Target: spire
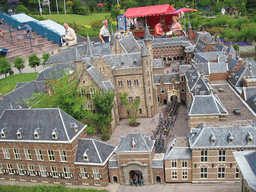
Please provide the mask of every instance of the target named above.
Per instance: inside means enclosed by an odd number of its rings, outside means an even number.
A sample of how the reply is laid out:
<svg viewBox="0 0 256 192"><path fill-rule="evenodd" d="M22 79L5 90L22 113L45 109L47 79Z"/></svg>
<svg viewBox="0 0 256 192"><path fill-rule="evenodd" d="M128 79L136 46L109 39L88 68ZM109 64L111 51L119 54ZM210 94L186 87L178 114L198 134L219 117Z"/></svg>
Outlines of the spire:
<svg viewBox="0 0 256 192"><path fill-rule="evenodd" d="M192 29L190 21L189 20L189 24L188 29Z"/></svg>
<svg viewBox="0 0 256 192"><path fill-rule="evenodd" d="M144 40L149 40L151 36L149 32L147 24L146 24L144 36Z"/></svg>
<svg viewBox="0 0 256 192"><path fill-rule="evenodd" d="M95 50L93 45L92 44L92 43L87 33L87 40L86 49L87 47L86 52L86 57L93 57L97 55L98 55Z"/></svg>
<svg viewBox="0 0 256 192"><path fill-rule="evenodd" d="M75 48L75 57L76 55L75 59L76 61L80 61L81 59L81 57L78 51L77 46Z"/></svg>
<svg viewBox="0 0 256 192"><path fill-rule="evenodd" d="M114 45L115 41L115 34L114 36L112 25L111 27L111 36L110 45Z"/></svg>
<svg viewBox="0 0 256 192"><path fill-rule="evenodd" d="M150 55L146 47L144 41L141 49L141 56L143 57L150 56Z"/></svg>

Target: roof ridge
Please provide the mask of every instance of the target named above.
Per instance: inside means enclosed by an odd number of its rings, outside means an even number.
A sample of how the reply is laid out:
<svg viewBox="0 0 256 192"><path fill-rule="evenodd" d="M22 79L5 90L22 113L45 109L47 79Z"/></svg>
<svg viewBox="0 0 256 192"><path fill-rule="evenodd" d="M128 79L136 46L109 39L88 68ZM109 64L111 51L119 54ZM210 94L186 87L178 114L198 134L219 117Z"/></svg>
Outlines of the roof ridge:
<svg viewBox="0 0 256 192"><path fill-rule="evenodd" d="M145 143L148 149L149 150L150 150L148 145L146 141L145 140L144 136L140 133L139 133L143 139L143 140Z"/></svg>
<svg viewBox="0 0 256 192"><path fill-rule="evenodd" d="M102 163L102 159L100 155L97 147L95 143L95 142L94 138L92 141L96 150L97 154L99 157L101 163Z"/></svg>
<svg viewBox="0 0 256 192"><path fill-rule="evenodd" d="M60 108L57 108L62 122L65 133L67 137L68 141L70 141L69 135L68 135L66 127L61 113Z"/></svg>

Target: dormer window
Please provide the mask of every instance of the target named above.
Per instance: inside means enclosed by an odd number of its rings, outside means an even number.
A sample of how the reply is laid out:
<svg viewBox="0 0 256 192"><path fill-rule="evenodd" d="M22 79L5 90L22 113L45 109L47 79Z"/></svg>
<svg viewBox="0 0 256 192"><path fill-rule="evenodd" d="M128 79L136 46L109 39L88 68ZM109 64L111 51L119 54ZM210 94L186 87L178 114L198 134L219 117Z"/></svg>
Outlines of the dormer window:
<svg viewBox="0 0 256 192"><path fill-rule="evenodd" d="M52 135L52 139L57 139L58 135L57 134L57 128L55 128L54 130L53 128Z"/></svg>
<svg viewBox="0 0 256 192"><path fill-rule="evenodd" d="M85 161L89 161L88 154L88 150L87 148L83 154L83 160Z"/></svg>
<svg viewBox="0 0 256 192"><path fill-rule="evenodd" d="M233 134L229 131L228 137L228 141L229 143L233 143L234 139Z"/></svg>
<svg viewBox="0 0 256 192"><path fill-rule="evenodd" d="M247 135L247 141L248 143L252 143L253 139L252 135L248 130Z"/></svg>
<svg viewBox="0 0 256 192"><path fill-rule="evenodd" d="M17 134L16 132L17 138L22 138L22 128L18 129Z"/></svg>
<svg viewBox="0 0 256 192"><path fill-rule="evenodd" d="M34 137L35 139L39 139L39 128L38 128L36 129L35 129L34 133Z"/></svg>
<svg viewBox="0 0 256 192"><path fill-rule="evenodd" d="M1 138L5 138L6 137L5 132L4 130L7 128L3 128L3 129L1 129L0 135L1 133Z"/></svg>
<svg viewBox="0 0 256 192"><path fill-rule="evenodd" d="M72 130L73 128L75 133L76 132L78 131L78 127L76 123L70 123Z"/></svg>
<svg viewBox="0 0 256 192"><path fill-rule="evenodd" d="M132 141L131 145L132 143L132 148L136 148L136 141L134 137L132 137Z"/></svg>
<svg viewBox="0 0 256 192"><path fill-rule="evenodd" d="M212 145L214 145L216 142L216 137L214 133L212 131L211 133L210 140Z"/></svg>

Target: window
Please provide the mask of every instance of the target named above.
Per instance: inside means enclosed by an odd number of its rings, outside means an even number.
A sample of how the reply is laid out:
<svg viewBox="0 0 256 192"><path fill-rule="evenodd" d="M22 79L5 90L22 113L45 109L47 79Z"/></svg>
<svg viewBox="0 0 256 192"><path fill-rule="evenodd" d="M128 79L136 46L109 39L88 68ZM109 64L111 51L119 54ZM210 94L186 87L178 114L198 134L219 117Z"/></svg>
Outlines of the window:
<svg viewBox="0 0 256 192"><path fill-rule="evenodd" d="M97 167L93 167L93 171L94 179L99 179L101 177L99 175L99 171Z"/></svg>
<svg viewBox="0 0 256 192"><path fill-rule="evenodd" d="M42 161L43 159L42 151L38 149L36 151L37 160Z"/></svg>
<svg viewBox="0 0 256 192"><path fill-rule="evenodd" d="M174 160L172 162L172 168L177 167L177 162L178 161Z"/></svg>
<svg viewBox="0 0 256 192"><path fill-rule="evenodd" d="M236 167L235 176L235 178L239 178L239 169L240 168Z"/></svg>
<svg viewBox="0 0 256 192"><path fill-rule="evenodd" d="M182 173L182 180L187 180L188 178L188 171L187 170L183 170Z"/></svg>
<svg viewBox="0 0 256 192"><path fill-rule="evenodd" d="M137 86L139 85L139 83L137 79L135 80L134 81L134 85Z"/></svg>
<svg viewBox="0 0 256 192"><path fill-rule="evenodd" d="M208 156L207 158L208 155L208 151L201 151L201 162L207 162L208 160Z"/></svg>
<svg viewBox="0 0 256 192"><path fill-rule="evenodd" d="M38 166L40 167L41 175L42 177L46 177L47 176L46 167L44 166Z"/></svg>
<svg viewBox="0 0 256 192"><path fill-rule="evenodd" d="M129 102L132 103L133 102L133 98L131 97L129 97Z"/></svg>
<svg viewBox="0 0 256 192"><path fill-rule="evenodd" d="M171 174L172 178L172 180L177 180L177 171L176 170L172 170Z"/></svg>
<svg viewBox="0 0 256 192"><path fill-rule="evenodd" d="M225 161L225 150L219 150L219 161Z"/></svg>
<svg viewBox="0 0 256 192"><path fill-rule="evenodd" d="M14 174L14 170L12 164L7 164L7 167L9 174Z"/></svg>
<svg viewBox="0 0 256 192"><path fill-rule="evenodd" d="M55 161L55 159L54 155L53 150L48 150L48 153L49 161Z"/></svg>
<svg viewBox="0 0 256 192"><path fill-rule="evenodd" d="M218 170L218 178L225 178L225 167L219 167Z"/></svg>
<svg viewBox="0 0 256 192"><path fill-rule="evenodd" d="M29 170L30 174L30 175L35 176L35 172L34 165L28 165Z"/></svg>
<svg viewBox="0 0 256 192"><path fill-rule="evenodd" d="M60 155L61 159L62 162L66 162L67 160L67 158L66 151L60 151Z"/></svg>
<svg viewBox="0 0 256 192"><path fill-rule="evenodd" d="M185 92L185 88L183 87L181 87L181 93L184 93Z"/></svg>
<svg viewBox="0 0 256 192"><path fill-rule="evenodd" d="M13 149L14 153L15 159L20 159L20 156L19 149Z"/></svg>
<svg viewBox="0 0 256 192"><path fill-rule="evenodd" d="M122 85L122 81L118 81L119 88L120 87L124 86Z"/></svg>
<svg viewBox="0 0 256 192"><path fill-rule="evenodd" d="M87 174L86 167L80 167L81 173L81 177L84 178L88 178L86 176Z"/></svg>
<svg viewBox="0 0 256 192"><path fill-rule="evenodd" d="M184 82L184 77L182 75L181 80L181 82Z"/></svg>
<svg viewBox="0 0 256 192"><path fill-rule="evenodd" d="M140 100L140 97L138 96L136 96L136 99Z"/></svg>
<svg viewBox="0 0 256 192"><path fill-rule="evenodd" d="M86 90L84 89L80 89L82 97L85 97L86 95Z"/></svg>
<svg viewBox="0 0 256 192"><path fill-rule="evenodd" d="M71 177L70 170L68 167L63 167L64 177L66 178L70 178Z"/></svg>
<svg viewBox="0 0 256 192"><path fill-rule="evenodd" d="M30 149L26 149L24 150L25 152L25 156L27 160L32 160Z"/></svg>
<svg viewBox="0 0 256 192"><path fill-rule="evenodd" d="M91 90L90 95L93 96L95 91L95 88L91 88Z"/></svg>
<svg viewBox="0 0 256 192"><path fill-rule="evenodd" d="M162 95L164 92L164 88L162 88L161 91Z"/></svg>
<svg viewBox="0 0 256 192"><path fill-rule="evenodd" d="M208 173L208 169L206 168L201 168L201 171L200 178L205 179L203 178L207 178Z"/></svg>
<svg viewBox="0 0 256 192"><path fill-rule="evenodd" d="M10 159L10 156L8 148L3 148L3 152L5 160L6 159Z"/></svg>
<svg viewBox="0 0 256 192"><path fill-rule="evenodd" d="M142 113L142 109L140 107L139 112L141 115Z"/></svg>
<svg viewBox="0 0 256 192"><path fill-rule="evenodd" d="M187 168L188 167L188 163L187 160L183 160L182 163L182 168Z"/></svg>
<svg viewBox="0 0 256 192"><path fill-rule="evenodd" d="M53 177L58 177L57 167L51 167L51 169Z"/></svg>
<svg viewBox="0 0 256 192"><path fill-rule="evenodd" d="M16 166L18 167L19 175L24 175L24 169L23 165L19 164Z"/></svg>
<svg viewBox="0 0 256 192"><path fill-rule="evenodd" d="M1 163L0 164L0 174L4 173L3 172L3 167Z"/></svg>
<svg viewBox="0 0 256 192"><path fill-rule="evenodd" d="M127 80L127 86L131 86L131 80Z"/></svg>

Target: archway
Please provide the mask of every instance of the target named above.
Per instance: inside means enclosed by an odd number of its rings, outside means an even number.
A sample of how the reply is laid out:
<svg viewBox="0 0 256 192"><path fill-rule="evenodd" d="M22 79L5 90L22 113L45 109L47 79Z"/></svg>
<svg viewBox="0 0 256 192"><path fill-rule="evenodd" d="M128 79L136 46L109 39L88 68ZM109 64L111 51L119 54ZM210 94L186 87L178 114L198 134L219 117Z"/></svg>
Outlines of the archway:
<svg viewBox="0 0 256 192"><path fill-rule="evenodd" d="M164 99L163 102L165 106L167 103L167 99Z"/></svg>
<svg viewBox="0 0 256 192"><path fill-rule="evenodd" d="M118 183L118 180L116 176L113 176L113 181L114 183Z"/></svg>
<svg viewBox="0 0 256 192"><path fill-rule="evenodd" d="M143 175L141 171L137 170L132 170L129 172L130 180L130 185L136 185L136 187L139 183L139 185L143 185L144 181L143 180Z"/></svg>
<svg viewBox="0 0 256 192"><path fill-rule="evenodd" d="M175 101L179 100L178 99L176 95L172 95L174 96L171 96L171 101L177 100Z"/></svg>
<svg viewBox="0 0 256 192"><path fill-rule="evenodd" d="M158 176L156 178L156 183L161 183L161 178L162 177Z"/></svg>

